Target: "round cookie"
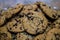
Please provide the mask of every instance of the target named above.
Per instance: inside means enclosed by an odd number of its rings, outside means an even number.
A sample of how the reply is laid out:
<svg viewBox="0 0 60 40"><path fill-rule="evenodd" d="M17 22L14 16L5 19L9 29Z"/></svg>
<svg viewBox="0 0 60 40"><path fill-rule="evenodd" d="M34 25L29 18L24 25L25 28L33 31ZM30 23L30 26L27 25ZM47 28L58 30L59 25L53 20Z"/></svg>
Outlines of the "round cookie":
<svg viewBox="0 0 60 40"><path fill-rule="evenodd" d="M17 40L32 40L33 38L33 37L25 33L18 33L17 36Z"/></svg>
<svg viewBox="0 0 60 40"><path fill-rule="evenodd" d="M60 29L56 28L51 29L49 32L48 32L46 36L46 40L60 40Z"/></svg>
<svg viewBox="0 0 60 40"><path fill-rule="evenodd" d="M29 12L24 14L25 16L23 17L25 17L23 21L24 27L24 28L26 31L27 32L31 34L34 34L43 33L47 27L48 21L41 12L29 11ZM22 14L23 14L23 13L22 12Z"/></svg>
<svg viewBox="0 0 60 40"><path fill-rule="evenodd" d="M34 36L34 40L45 40L45 34L41 34L35 37Z"/></svg>
<svg viewBox="0 0 60 40"><path fill-rule="evenodd" d="M53 23L53 27L60 28L60 18L58 19Z"/></svg>
<svg viewBox="0 0 60 40"><path fill-rule="evenodd" d="M21 10L23 6L20 4L16 5L15 7L11 8L7 9L9 10L3 11L0 15L0 19L1 23L0 21L0 26L3 25L6 20L7 19L8 19L17 14L19 14L17 12L21 11ZM5 18L2 18L3 17ZM2 20L2 21L1 22L1 20Z"/></svg>
<svg viewBox="0 0 60 40"><path fill-rule="evenodd" d="M0 40L12 40L12 36L11 35L8 31L5 25L4 27L0 27Z"/></svg>
<svg viewBox="0 0 60 40"><path fill-rule="evenodd" d="M20 18L19 16L14 18L9 22L7 23L7 27L9 31L14 32L20 32L24 31L23 25L22 21L23 23L23 18Z"/></svg>
<svg viewBox="0 0 60 40"><path fill-rule="evenodd" d="M44 3L42 2L38 2L34 4L38 4L36 5L41 9L43 13L53 19L57 19L58 18L58 14L56 10L54 10L50 7Z"/></svg>

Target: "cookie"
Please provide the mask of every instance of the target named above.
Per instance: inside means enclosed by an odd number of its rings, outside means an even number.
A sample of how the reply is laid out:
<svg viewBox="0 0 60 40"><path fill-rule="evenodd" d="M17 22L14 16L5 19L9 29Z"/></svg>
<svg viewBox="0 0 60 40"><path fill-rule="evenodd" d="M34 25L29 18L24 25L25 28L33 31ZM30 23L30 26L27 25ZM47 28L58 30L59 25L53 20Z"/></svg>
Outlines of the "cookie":
<svg viewBox="0 0 60 40"><path fill-rule="evenodd" d="M23 25L22 21L23 23L23 18L20 18L19 16L14 18L9 22L7 23L7 27L9 31L14 32L20 32L24 31Z"/></svg>
<svg viewBox="0 0 60 40"><path fill-rule="evenodd" d="M17 40L32 40L33 38L33 37L25 33L18 33L17 36Z"/></svg>
<svg viewBox="0 0 60 40"><path fill-rule="evenodd" d="M46 40L60 40L60 29L56 28L54 28L50 30L46 35Z"/></svg>
<svg viewBox="0 0 60 40"><path fill-rule="evenodd" d="M45 34L41 34L35 37L34 36L34 40L45 40Z"/></svg>
<svg viewBox="0 0 60 40"><path fill-rule="evenodd" d="M9 33L5 25L4 27L0 27L0 40L11 40L12 38L11 34Z"/></svg>
<svg viewBox="0 0 60 40"><path fill-rule="evenodd" d="M27 13L21 13L25 15L24 17L24 21L23 22L24 28L26 31L27 32L31 34L34 34L43 33L47 27L48 21L41 12L30 11Z"/></svg>
<svg viewBox="0 0 60 40"><path fill-rule="evenodd" d="M42 2L36 2L38 3L34 3L40 8L38 9L41 9L43 13L52 19L57 19L58 17L57 11L54 10L50 7L44 3Z"/></svg>
<svg viewBox="0 0 60 40"><path fill-rule="evenodd" d="M60 28L60 18L58 19L53 23L53 27Z"/></svg>
<svg viewBox="0 0 60 40"><path fill-rule="evenodd" d="M0 22L0 26L3 25L6 20L7 19L8 19L15 15L16 14L18 14L19 10L20 12L23 6L20 4L18 5L17 6L13 8L9 8L7 11L3 11L0 15L0 17L1 15L0 20L3 20ZM4 19L1 18L4 16Z"/></svg>
<svg viewBox="0 0 60 40"><path fill-rule="evenodd" d="M17 13L22 9L23 5L19 4L18 4L14 7L10 8L6 11L2 12L2 15L6 17L7 18L9 18L15 14L19 14ZM7 17L7 15L8 15L8 16Z"/></svg>

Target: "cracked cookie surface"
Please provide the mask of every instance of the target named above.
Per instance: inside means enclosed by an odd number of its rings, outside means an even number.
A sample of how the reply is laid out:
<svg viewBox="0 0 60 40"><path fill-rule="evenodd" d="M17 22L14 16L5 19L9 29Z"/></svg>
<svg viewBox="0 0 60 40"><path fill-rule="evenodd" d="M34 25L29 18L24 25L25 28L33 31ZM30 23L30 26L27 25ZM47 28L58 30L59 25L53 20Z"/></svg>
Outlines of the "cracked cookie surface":
<svg viewBox="0 0 60 40"><path fill-rule="evenodd" d="M26 31L27 32L31 34L34 34L43 33L47 27L48 21L41 12L38 12L30 11L27 13L23 15L25 15L24 22L23 20L24 27Z"/></svg>

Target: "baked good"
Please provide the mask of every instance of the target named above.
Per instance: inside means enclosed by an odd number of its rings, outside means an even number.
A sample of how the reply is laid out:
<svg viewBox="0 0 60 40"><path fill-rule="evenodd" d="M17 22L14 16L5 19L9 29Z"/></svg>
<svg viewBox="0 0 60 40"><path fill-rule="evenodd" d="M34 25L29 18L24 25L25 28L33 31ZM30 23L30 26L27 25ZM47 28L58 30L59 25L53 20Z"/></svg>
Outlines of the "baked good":
<svg viewBox="0 0 60 40"><path fill-rule="evenodd" d="M55 22L54 20L53 27L60 28L60 18L58 18Z"/></svg>
<svg viewBox="0 0 60 40"><path fill-rule="evenodd" d="M2 25L5 21L4 22L5 18L5 17L1 15L0 16L0 25ZM2 17L1 18L1 16L2 16Z"/></svg>
<svg viewBox="0 0 60 40"><path fill-rule="evenodd" d="M23 18L20 18L19 16L14 18L9 22L7 23L7 27L9 31L14 32L20 32L24 31L23 25L22 21L23 23Z"/></svg>
<svg viewBox="0 0 60 40"><path fill-rule="evenodd" d="M16 6L11 8L7 9L7 11L3 11L1 15L6 16L4 17L9 18L15 14L18 14L19 10L20 12L23 6L22 4L17 4ZM7 17L7 15L8 15L8 16Z"/></svg>
<svg viewBox="0 0 60 40"><path fill-rule="evenodd" d="M34 34L43 33L47 27L48 21L41 12L30 11L26 13L21 13L24 14L24 21L23 19L24 28L26 31L27 32L31 34Z"/></svg>
<svg viewBox="0 0 60 40"><path fill-rule="evenodd" d="M46 36L45 38L45 34L39 34L41 35L37 35L36 38L35 36L33 40L45 40Z"/></svg>
<svg viewBox="0 0 60 40"><path fill-rule="evenodd" d="M33 37L25 33L18 33L17 36L17 40L32 40L33 38Z"/></svg>
<svg viewBox="0 0 60 40"><path fill-rule="evenodd" d="M58 17L57 11L52 9L52 8L45 4L46 3L41 2L37 2L35 3L39 8L40 9L41 9L43 13L52 19L57 19Z"/></svg>
<svg viewBox="0 0 60 40"><path fill-rule="evenodd" d="M60 40L60 29L56 28L51 29L48 33L47 31L46 37L46 40Z"/></svg>
<svg viewBox="0 0 60 40"><path fill-rule="evenodd" d="M19 11L21 11L22 8L23 6L21 4L16 5L14 8L10 8L7 11L4 11L0 14L0 26L4 24L7 18L8 19L15 15L15 14L18 14ZM4 16L4 17L3 16ZM2 18L3 17L3 18ZM1 21L2 20L2 21Z"/></svg>
<svg viewBox="0 0 60 40"><path fill-rule="evenodd" d="M9 33L5 25L4 27L0 27L0 40L12 40L12 38L11 33Z"/></svg>

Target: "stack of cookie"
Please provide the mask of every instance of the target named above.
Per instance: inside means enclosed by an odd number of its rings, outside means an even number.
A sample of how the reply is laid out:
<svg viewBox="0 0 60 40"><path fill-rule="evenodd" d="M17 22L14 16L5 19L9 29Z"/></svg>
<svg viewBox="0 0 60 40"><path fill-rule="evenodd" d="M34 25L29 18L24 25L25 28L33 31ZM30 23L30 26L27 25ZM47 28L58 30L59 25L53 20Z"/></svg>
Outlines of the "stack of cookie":
<svg viewBox="0 0 60 40"><path fill-rule="evenodd" d="M40 2L35 2L37 3L25 5L21 4L17 4L15 7L11 8L10 8L6 11L2 11L2 13L0 15L0 40L60 40L60 18L59 13L55 10L54 10L50 7L44 3Z"/></svg>

